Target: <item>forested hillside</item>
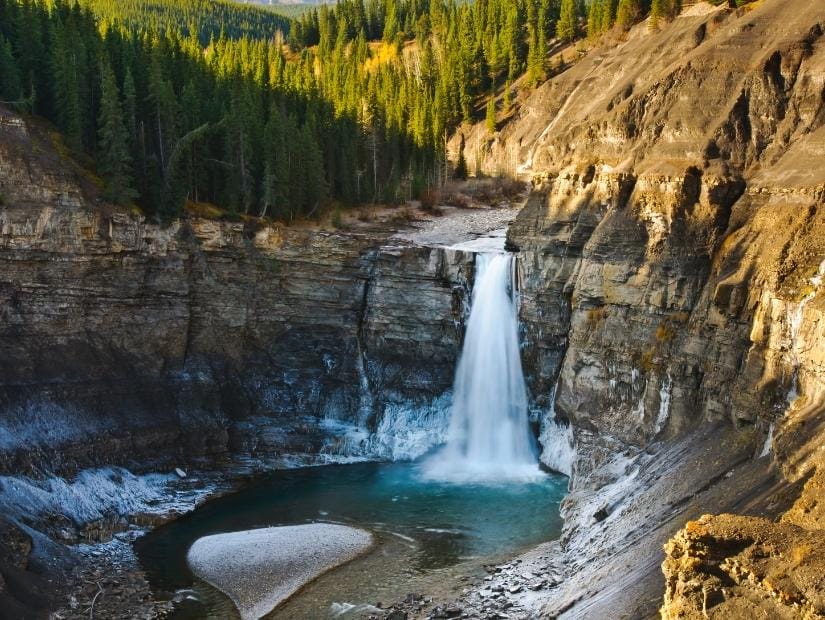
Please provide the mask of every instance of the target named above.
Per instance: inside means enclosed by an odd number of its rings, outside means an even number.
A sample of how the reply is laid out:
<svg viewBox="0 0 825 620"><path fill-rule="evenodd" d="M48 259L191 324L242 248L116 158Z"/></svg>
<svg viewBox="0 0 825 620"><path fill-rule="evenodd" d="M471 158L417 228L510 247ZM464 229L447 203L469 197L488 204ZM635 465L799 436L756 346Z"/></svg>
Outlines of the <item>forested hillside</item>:
<svg viewBox="0 0 825 620"><path fill-rule="evenodd" d="M289 32L290 19L280 14L254 6L249 6L227 0L80 0L80 4L91 9L98 17L103 25L124 25L129 28L164 32L170 29L188 36L193 32L197 34L202 45L207 45L212 38L218 38L222 32L229 38L249 37L255 39L269 39L275 31Z"/></svg>
<svg viewBox="0 0 825 620"><path fill-rule="evenodd" d="M580 0L349 0L310 11L291 24L288 44L283 41L283 20L261 10L199 0L80 0L0 0L0 100L54 121L72 152L92 157L109 201L126 204L134 201L150 214L173 218L188 200L213 203L227 211L288 219L316 213L329 202L397 201L411 198L445 179L445 143L448 133L485 109L491 130L501 109L511 106L514 83L526 72L522 88L537 84L546 77L550 40L563 41L637 20L650 8L641 0L593 0L588 10L599 28L585 26L586 5ZM653 9L666 18L679 7L673 0L654 0Z"/></svg>

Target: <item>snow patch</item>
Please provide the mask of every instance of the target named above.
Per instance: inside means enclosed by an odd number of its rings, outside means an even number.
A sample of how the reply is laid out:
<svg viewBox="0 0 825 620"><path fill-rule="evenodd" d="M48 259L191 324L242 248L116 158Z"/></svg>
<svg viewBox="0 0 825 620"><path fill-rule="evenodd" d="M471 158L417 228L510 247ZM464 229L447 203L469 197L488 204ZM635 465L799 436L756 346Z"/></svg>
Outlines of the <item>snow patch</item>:
<svg viewBox="0 0 825 620"><path fill-rule="evenodd" d="M169 482L176 479L175 474L150 474L138 476L118 466L98 469L84 470L72 482L56 476L40 480L24 477L0 476L0 512L13 517L56 515L63 515L79 527L109 516L116 516L148 512L168 511L175 509L188 510L193 508L197 502L197 497L184 498L180 506L170 505L170 495L166 489Z"/></svg>
<svg viewBox="0 0 825 620"><path fill-rule="evenodd" d="M769 427L768 434L759 456L759 458L763 458L768 456L771 454L773 447L773 440L775 429L775 423L772 422Z"/></svg>
<svg viewBox="0 0 825 620"><path fill-rule="evenodd" d="M540 459L543 464L553 470L564 474L570 477L573 471L573 466L576 456L574 445L573 431L570 425L559 424L554 418L545 417L542 424L539 439L542 449Z"/></svg>
<svg viewBox="0 0 825 620"><path fill-rule="evenodd" d="M654 434L658 435L664 427L668 418L673 386L672 378L668 372L659 392L660 400L659 409L655 423Z"/></svg>

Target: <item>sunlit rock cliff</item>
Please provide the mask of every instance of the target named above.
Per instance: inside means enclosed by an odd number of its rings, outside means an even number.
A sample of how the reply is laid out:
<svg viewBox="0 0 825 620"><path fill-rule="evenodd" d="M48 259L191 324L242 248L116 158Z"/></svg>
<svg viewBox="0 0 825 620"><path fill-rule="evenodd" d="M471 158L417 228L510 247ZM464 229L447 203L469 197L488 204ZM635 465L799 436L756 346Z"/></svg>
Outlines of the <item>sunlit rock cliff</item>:
<svg viewBox="0 0 825 620"><path fill-rule="evenodd" d="M790 506L799 484L823 467L825 378L825 13L817 2L768 0L736 10L699 3L653 32L645 22L623 36L610 35L527 98L511 120L495 135L481 125L464 130L469 167L493 172L502 168L532 180L535 189L508 235L509 244L521 255L522 315L531 396L549 419L571 424L576 456L571 494L564 506L567 582L546 597L545 613L573 617L633 617L655 613L661 602L660 546L691 517L707 512L737 511L773 518ZM714 578L723 559L747 546L726 548L725 525L702 541L718 563L678 562L684 543L668 545L666 615L703 614L701 591L726 619L731 608L746 618L749 609L723 606L750 574L731 567L724 578ZM772 613L792 613L795 604L822 614L821 581L794 595L772 597ZM813 548L799 560L801 572L809 560L822 571L822 555ZM825 522L813 517L796 528L822 528ZM702 527L715 531L714 518L707 517ZM820 599L805 599L818 586Z"/></svg>

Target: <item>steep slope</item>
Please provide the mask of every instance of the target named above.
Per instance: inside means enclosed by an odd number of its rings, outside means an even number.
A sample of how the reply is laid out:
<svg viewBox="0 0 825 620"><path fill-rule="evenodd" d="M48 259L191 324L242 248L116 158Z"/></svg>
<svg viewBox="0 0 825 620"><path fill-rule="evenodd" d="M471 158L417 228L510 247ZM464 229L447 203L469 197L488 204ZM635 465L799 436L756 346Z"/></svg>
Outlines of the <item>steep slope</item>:
<svg viewBox="0 0 825 620"><path fill-rule="evenodd" d="M688 519L710 511L738 511L774 517L793 503L795 484L823 466L821 421L825 383L825 291L821 280L825 257L825 14L816 2L767 0L739 11L699 4L655 33L642 23L620 40L606 40L530 96L512 121L494 136L481 126L465 129L468 163L494 173L503 164L534 182L534 191L507 237L521 257L522 310L532 397L544 413L545 440L559 442L552 419L571 424L576 452L570 495L563 508L567 521L558 570L569 578L539 597L547 614L569 617L636 617L655 614L662 600L661 545ZM512 600L533 607L527 596L519 593Z"/></svg>

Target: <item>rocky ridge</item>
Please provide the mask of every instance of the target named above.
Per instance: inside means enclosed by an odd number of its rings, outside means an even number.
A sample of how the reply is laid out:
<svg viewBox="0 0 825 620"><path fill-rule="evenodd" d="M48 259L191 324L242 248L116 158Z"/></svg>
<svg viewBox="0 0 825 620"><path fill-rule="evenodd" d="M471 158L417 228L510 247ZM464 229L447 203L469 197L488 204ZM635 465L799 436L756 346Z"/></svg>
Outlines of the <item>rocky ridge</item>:
<svg viewBox="0 0 825 620"><path fill-rule="evenodd" d="M653 32L643 23L618 39L612 34L526 99L512 121L493 136L482 125L466 130L469 166L492 171L506 161L514 171L533 180L534 191L508 234L508 242L521 256L521 299L530 387L546 427L569 423L575 454L571 491L562 508L566 523L558 561L568 576L559 586L532 598L548 617L647 617L657 613L664 584L659 568L660 547L688 520L711 510L744 512L774 519L793 504L793 488L823 467L821 422L825 381L822 271L825 264L825 19L815 3L766 1L735 10L701 3ZM678 563L670 559L664 564L669 594L663 613L681 617L698 599L681 596L684 583L710 580L676 573ZM713 596L705 611L736 592ZM752 617L724 615L733 608L721 606L718 617ZM815 552L806 557L822 570Z"/></svg>

